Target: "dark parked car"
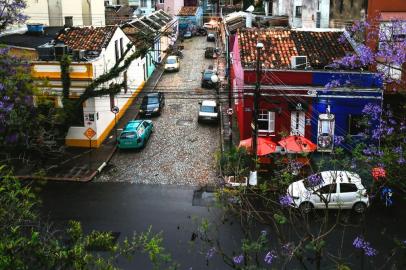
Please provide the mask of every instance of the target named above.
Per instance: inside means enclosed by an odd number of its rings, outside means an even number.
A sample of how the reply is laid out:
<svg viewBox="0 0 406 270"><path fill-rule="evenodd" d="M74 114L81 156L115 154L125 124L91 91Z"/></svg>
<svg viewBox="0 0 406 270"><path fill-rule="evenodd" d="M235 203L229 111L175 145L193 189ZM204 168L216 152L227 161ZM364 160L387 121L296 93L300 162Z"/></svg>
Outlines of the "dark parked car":
<svg viewBox="0 0 406 270"><path fill-rule="evenodd" d="M215 40L215 34L213 33L208 33L207 36L207 41L211 42L215 42L216 38Z"/></svg>
<svg viewBox="0 0 406 270"><path fill-rule="evenodd" d="M139 112L141 116L145 116L160 115L163 109L164 103L164 97L163 93L159 92L155 92L153 93L149 93L145 96L143 98L141 106Z"/></svg>
<svg viewBox="0 0 406 270"><path fill-rule="evenodd" d="M192 37L192 32L190 31L186 31L183 36L183 38L187 39Z"/></svg>
<svg viewBox="0 0 406 270"><path fill-rule="evenodd" d="M218 55L217 54L217 49L213 47L207 47L205 50L205 58L212 59L216 59Z"/></svg>
<svg viewBox="0 0 406 270"><path fill-rule="evenodd" d="M211 78L213 75L217 75L217 73L215 70L211 69L207 69L202 72L201 87L204 88L215 88L217 83L213 83Z"/></svg>

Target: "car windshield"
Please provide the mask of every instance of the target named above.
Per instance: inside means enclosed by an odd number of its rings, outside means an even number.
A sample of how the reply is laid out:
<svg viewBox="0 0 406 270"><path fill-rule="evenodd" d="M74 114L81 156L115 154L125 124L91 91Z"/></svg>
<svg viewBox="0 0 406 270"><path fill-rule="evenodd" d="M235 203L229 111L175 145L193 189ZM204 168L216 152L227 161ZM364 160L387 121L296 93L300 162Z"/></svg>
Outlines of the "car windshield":
<svg viewBox="0 0 406 270"><path fill-rule="evenodd" d="M203 112L211 113L215 113L217 112L217 108L213 106L201 106L201 107L200 111Z"/></svg>
<svg viewBox="0 0 406 270"><path fill-rule="evenodd" d="M134 139L136 136L136 132L123 132L120 136L121 139Z"/></svg>
<svg viewBox="0 0 406 270"><path fill-rule="evenodd" d="M213 73L212 71L205 71L203 77L204 75L204 79L209 80L211 80L211 75L212 77Z"/></svg>
<svg viewBox="0 0 406 270"><path fill-rule="evenodd" d="M175 64L176 63L176 59L172 58L168 58L170 59L167 59L167 64Z"/></svg>
<svg viewBox="0 0 406 270"><path fill-rule="evenodd" d="M311 175L305 179L304 178L303 183L306 189L314 188L315 187L320 185L324 182L322 177L321 174L315 174Z"/></svg>
<svg viewBox="0 0 406 270"><path fill-rule="evenodd" d="M155 104L159 103L158 97L144 97L143 102L143 104Z"/></svg>

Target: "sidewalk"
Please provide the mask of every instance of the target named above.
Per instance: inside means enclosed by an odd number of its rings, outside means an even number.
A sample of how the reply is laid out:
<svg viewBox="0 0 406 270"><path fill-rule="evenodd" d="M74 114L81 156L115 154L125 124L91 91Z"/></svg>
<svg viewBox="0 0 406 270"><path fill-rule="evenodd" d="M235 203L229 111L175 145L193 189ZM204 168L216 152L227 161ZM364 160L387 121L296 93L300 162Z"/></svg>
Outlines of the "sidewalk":
<svg viewBox="0 0 406 270"><path fill-rule="evenodd" d="M53 160L49 159L45 161L40 172L37 172L27 164L23 164L19 169L15 169L16 177L20 179L35 180L77 181L84 182L91 181L107 164L116 150L116 145L115 130L113 129L99 148L87 149L89 148L78 148L68 147L62 156ZM132 103L123 116L117 123L117 129L123 128L126 123L130 120L136 118L138 106L135 98ZM161 77L164 71L162 67L157 67L151 76L145 84L142 91L150 91L155 88Z"/></svg>

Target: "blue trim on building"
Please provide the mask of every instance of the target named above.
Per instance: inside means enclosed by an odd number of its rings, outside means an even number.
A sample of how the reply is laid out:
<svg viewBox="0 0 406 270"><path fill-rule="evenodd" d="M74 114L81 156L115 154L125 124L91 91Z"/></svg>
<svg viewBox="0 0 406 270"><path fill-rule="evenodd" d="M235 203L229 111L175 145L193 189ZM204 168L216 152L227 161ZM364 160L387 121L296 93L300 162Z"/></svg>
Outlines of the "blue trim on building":
<svg viewBox="0 0 406 270"><path fill-rule="evenodd" d="M330 105L330 113L335 114L335 136L347 136L349 131L349 115L362 115L363 108L369 103L375 104L380 106L382 101L382 93L380 89L372 92L355 92L351 93L338 91L334 92L329 92L329 97L320 97L319 95L326 95L320 91L316 97L312 99L312 133L312 141L317 143L318 119L319 114L326 114L327 106ZM348 97L343 97L344 95L348 95Z"/></svg>
<svg viewBox="0 0 406 270"><path fill-rule="evenodd" d="M378 78L376 74L368 73L350 73L342 72L344 73L330 72L319 72L315 71L312 75L312 86L324 86L334 80L340 81L340 85L346 85L348 81L353 86L361 87L382 88L382 80Z"/></svg>

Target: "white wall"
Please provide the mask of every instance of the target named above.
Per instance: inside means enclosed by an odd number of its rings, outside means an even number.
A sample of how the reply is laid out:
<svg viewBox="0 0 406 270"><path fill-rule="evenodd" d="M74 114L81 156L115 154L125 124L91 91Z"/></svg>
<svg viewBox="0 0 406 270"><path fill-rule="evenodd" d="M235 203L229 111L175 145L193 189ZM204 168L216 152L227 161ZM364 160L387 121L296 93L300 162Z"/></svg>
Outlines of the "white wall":
<svg viewBox="0 0 406 270"><path fill-rule="evenodd" d="M290 24L293 28L316 28L317 11L321 11L321 19L320 28L326 28L329 26L330 0L277 0L273 2L273 7L274 15L285 15L289 16L289 20ZM302 6L302 18L296 18L296 6Z"/></svg>
<svg viewBox="0 0 406 270"><path fill-rule="evenodd" d="M27 23L41 23L45 25L49 25L48 1L49 0L27 0L27 6L23 13L29 16Z"/></svg>
<svg viewBox="0 0 406 270"><path fill-rule="evenodd" d="M84 130L90 127L96 131L97 135L93 138L94 140L100 137L106 129L115 119L110 107L110 98L109 95L92 98L86 101L86 107L83 108L84 116L90 113L95 115L95 122L84 121L85 125ZM133 61L127 71L127 81L128 89L126 94L123 88L123 90L115 96L114 101L115 104L121 111L127 102L133 98L134 94L144 81L143 66L145 59L138 58ZM127 45L130 41L126 35L118 28L111 39L110 43L97 60L93 63L95 79L96 78L110 70L114 65L116 61L115 56L115 40L119 40L123 38L125 51ZM69 135L68 139L85 139L83 132L72 132L78 129L74 127L68 135ZM124 77L123 72L119 77L105 84L105 88L112 83L121 83ZM136 52L134 48L126 55L129 56L132 52ZM79 136L79 138L73 137L71 136Z"/></svg>

